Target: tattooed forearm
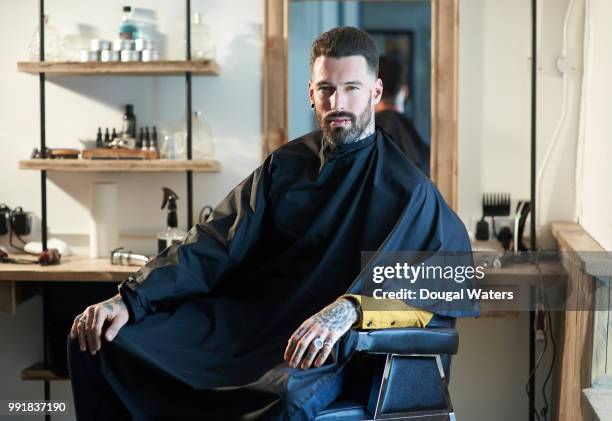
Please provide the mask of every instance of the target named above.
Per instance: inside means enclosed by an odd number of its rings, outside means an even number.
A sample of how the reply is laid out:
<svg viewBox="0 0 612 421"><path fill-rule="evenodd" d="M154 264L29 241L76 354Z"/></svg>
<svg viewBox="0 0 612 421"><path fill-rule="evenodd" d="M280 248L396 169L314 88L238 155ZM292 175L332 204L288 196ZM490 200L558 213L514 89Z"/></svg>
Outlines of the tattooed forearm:
<svg viewBox="0 0 612 421"><path fill-rule="evenodd" d="M352 303L345 299L340 299L325 308L314 316L313 317L314 321L319 323L325 327L333 330L345 328L357 320L358 316L357 310Z"/></svg>
<svg viewBox="0 0 612 421"><path fill-rule="evenodd" d="M102 305L108 310L111 311L113 310L113 306L116 305L120 307L121 308L126 308L125 304L120 296L116 297L114 297L110 299Z"/></svg>

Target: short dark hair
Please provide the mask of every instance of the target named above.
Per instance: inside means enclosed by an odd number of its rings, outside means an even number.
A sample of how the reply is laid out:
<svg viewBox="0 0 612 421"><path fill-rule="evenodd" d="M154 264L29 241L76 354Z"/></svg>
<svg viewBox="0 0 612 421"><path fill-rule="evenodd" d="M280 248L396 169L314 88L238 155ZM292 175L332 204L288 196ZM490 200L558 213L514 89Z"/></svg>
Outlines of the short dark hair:
<svg viewBox="0 0 612 421"><path fill-rule="evenodd" d="M354 27L345 26L332 29L320 35L312 44L310 63L311 70L316 59L321 56L336 58L340 58L349 56L360 55L364 57L367 63L368 69L374 75L378 75L378 52L375 44L371 36L364 31Z"/></svg>
<svg viewBox="0 0 612 421"><path fill-rule="evenodd" d="M383 90L382 99L394 99L404 82L402 67L399 61L393 56L384 55L379 58L379 77L383 83Z"/></svg>

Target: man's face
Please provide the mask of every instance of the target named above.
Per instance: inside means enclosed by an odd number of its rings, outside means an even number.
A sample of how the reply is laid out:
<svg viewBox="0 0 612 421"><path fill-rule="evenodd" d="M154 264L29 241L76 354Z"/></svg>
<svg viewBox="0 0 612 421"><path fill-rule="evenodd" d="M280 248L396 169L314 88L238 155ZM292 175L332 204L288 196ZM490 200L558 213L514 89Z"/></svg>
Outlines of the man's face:
<svg viewBox="0 0 612 421"><path fill-rule="evenodd" d="M327 139L335 144L354 141L360 139L362 134L371 126L373 127L374 107L380 100L382 93L382 81L374 76L368 69L366 59L360 55L337 58L320 56L313 62L312 78L309 82L309 96L315 107L315 112L320 125Z"/></svg>

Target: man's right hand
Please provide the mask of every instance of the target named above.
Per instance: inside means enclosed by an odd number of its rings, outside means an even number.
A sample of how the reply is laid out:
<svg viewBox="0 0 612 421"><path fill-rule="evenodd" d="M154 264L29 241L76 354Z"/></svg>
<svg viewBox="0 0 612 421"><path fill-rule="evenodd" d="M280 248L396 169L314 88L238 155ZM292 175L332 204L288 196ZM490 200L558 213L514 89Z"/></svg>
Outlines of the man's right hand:
<svg viewBox="0 0 612 421"><path fill-rule="evenodd" d="M78 336L80 351L86 351L88 347L91 354L94 356L101 346L101 335L104 322L108 320L110 324L106 330L105 337L107 341L111 341L116 335L123 325L127 323L129 319L129 314L126 306L119 293L109 299L104 301L87 307L81 314L77 315L73 323L70 333L72 340Z"/></svg>

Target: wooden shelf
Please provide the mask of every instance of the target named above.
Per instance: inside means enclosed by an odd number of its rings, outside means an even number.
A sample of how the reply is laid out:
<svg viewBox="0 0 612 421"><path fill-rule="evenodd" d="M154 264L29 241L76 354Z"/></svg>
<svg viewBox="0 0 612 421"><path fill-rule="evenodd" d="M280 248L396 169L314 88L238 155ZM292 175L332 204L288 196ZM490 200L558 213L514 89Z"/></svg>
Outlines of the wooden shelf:
<svg viewBox="0 0 612 421"><path fill-rule="evenodd" d="M88 160L80 159L31 159L19 161L19 169L34 170L61 171L96 172L107 171L138 172L180 172L190 170L197 172L220 172L220 163L216 160L167 160L163 159L149 160L105 159Z"/></svg>
<svg viewBox="0 0 612 421"><path fill-rule="evenodd" d="M88 62L84 63L78 62L18 62L17 67L18 71L35 75L42 73L49 75L161 75L179 75L189 71L194 74L214 76L219 74L219 67L215 60L199 61L184 61L164 61L142 62Z"/></svg>
<svg viewBox="0 0 612 421"><path fill-rule="evenodd" d="M37 362L26 368L22 370L21 375L21 380L48 380L52 381L61 380L69 380L69 377L58 376L50 370L44 366L43 362Z"/></svg>
<svg viewBox="0 0 612 421"><path fill-rule="evenodd" d="M36 263L30 264L6 264L0 265L0 281L14 282L17 281L29 281L33 282L50 281L93 282L121 282L127 279L128 276L138 270L140 266L132 266L112 265L109 258L92 258L81 256L74 256L63 256L60 264L56 265L42 266ZM10 257L21 258L35 259L37 256L21 254L11 254Z"/></svg>

